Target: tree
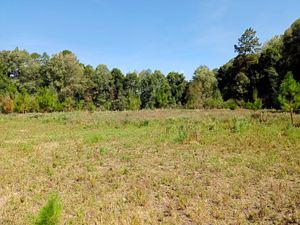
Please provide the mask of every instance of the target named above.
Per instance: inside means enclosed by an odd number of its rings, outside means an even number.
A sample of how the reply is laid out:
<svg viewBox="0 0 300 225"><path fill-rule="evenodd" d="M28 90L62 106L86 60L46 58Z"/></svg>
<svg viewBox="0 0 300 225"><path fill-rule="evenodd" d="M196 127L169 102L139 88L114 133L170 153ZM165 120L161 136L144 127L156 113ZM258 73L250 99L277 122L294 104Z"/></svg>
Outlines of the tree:
<svg viewBox="0 0 300 225"><path fill-rule="evenodd" d="M157 70L153 72L155 73L150 73L148 72L143 75L141 82L141 94L142 108L161 108L166 107L169 103L169 102L171 95L171 89L169 85L168 81L164 75L158 70Z"/></svg>
<svg viewBox="0 0 300 225"><path fill-rule="evenodd" d="M294 124L293 111L298 109L300 106L300 83L297 82L293 77L293 76L292 72L288 72L280 87L280 93L278 99L281 105L282 109L283 109L290 112L291 122L293 126Z"/></svg>
<svg viewBox="0 0 300 225"><path fill-rule="evenodd" d="M282 45L283 45L281 36L276 36L264 44L262 51L259 57L258 65L258 69L260 76L260 78L256 85L256 87L261 96L264 103L266 107L278 107L278 93L280 84L283 78L280 74L282 73L281 69L282 55Z"/></svg>
<svg viewBox="0 0 300 225"><path fill-rule="evenodd" d="M208 102L209 101L218 95L218 85L216 77L214 72L210 70L207 66L200 66L195 70L194 75L192 81L189 85L187 97L187 101L188 107L193 108L203 108Z"/></svg>
<svg viewBox="0 0 300 225"><path fill-rule="evenodd" d="M39 54L32 54L30 55L27 51L16 49L12 51L0 51L0 58L2 74L7 78L13 79L15 83L19 90L26 88L29 93L32 94L36 92L39 86L41 86L42 82L40 71L40 67L41 67L40 63L37 58Z"/></svg>
<svg viewBox="0 0 300 225"><path fill-rule="evenodd" d="M285 69L288 70L292 71L297 81L300 81L300 19L298 19L292 24L290 28L286 30L283 36L283 57L285 64Z"/></svg>
<svg viewBox="0 0 300 225"><path fill-rule="evenodd" d="M244 33L242 35L238 40L238 44L236 45L234 45L235 52L237 52L239 56L240 55L254 54L255 53L259 50L261 45L259 42L259 38L257 37L256 36L256 31L254 31L251 27L247 29L246 29Z"/></svg>
<svg viewBox="0 0 300 225"><path fill-rule="evenodd" d="M47 67L47 77L49 81L49 84L53 85L57 92L60 102L62 102L68 97L74 98L77 100L83 99L84 95L84 81L85 83L84 74L84 69L80 64L77 58L74 54L69 52L65 50L62 52L53 56L50 60Z"/></svg>
<svg viewBox="0 0 300 225"><path fill-rule="evenodd" d="M94 74L92 77L93 86L92 87L92 97L93 101L97 107L101 107L104 109L109 110L111 106L111 102L113 98L113 96L112 77L111 73L109 70L106 65L101 64L96 67Z"/></svg>
<svg viewBox="0 0 300 225"><path fill-rule="evenodd" d="M184 93L187 85L187 81L186 83L183 73L171 72L167 75L166 79L167 78L169 85L171 89L171 103L175 105L179 105L179 106L183 105L184 99L183 101Z"/></svg>
<svg viewBox="0 0 300 225"><path fill-rule="evenodd" d="M137 110L140 108L141 104L140 96L141 92L141 85L140 80L137 73L136 72L132 72L127 74L124 81L124 93L125 97L127 100L127 109L132 110Z"/></svg>
<svg viewBox="0 0 300 225"><path fill-rule="evenodd" d="M112 80L112 87L113 91L112 100L111 110L124 110L126 107L126 101L124 93L124 88L123 86L125 78L120 69L115 68L111 70Z"/></svg>

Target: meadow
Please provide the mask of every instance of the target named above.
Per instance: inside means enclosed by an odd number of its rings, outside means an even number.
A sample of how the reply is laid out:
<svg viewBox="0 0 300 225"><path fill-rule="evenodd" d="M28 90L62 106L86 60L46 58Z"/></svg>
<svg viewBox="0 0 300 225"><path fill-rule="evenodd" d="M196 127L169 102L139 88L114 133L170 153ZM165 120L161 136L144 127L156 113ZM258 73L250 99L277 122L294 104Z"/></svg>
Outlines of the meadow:
<svg viewBox="0 0 300 225"><path fill-rule="evenodd" d="M289 114L272 111L231 110L143 110L122 112L77 112L40 114L39 113L0 115L0 224L30 224L33 218L54 192L59 194L62 204L61 224L251 224L300 224L300 128L290 126ZM300 116L296 114L296 119L300 121Z"/></svg>

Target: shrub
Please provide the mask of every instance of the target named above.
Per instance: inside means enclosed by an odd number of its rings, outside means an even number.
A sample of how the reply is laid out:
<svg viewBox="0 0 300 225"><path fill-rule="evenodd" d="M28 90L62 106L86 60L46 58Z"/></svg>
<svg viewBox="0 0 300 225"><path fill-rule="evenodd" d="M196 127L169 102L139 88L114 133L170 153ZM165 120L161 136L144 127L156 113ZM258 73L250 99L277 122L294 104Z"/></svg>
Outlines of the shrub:
<svg viewBox="0 0 300 225"><path fill-rule="evenodd" d="M57 110L58 106L58 97L56 92L54 88L52 87L48 87L50 88L44 88L40 89L37 96L37 100L39 107L42 112L51 112Z"/></svg>
<svg viewBox="0 0 300 225"><path fill-rule="evenodd" d="M78 100L80 101L76 102L76 110L82 110L84 106L84 100Z"/></svg>
<svg viewBox="0 0 300 225"><path fill-rule="evenodd" d="M33 224L34 225L57 225L61 222L60 221L62 210L62 206L61 201L58 195L57 194L53 194L49 199L45 206L40 210L39 214L35 220Z"/></svg>
<svg viewBox="0 0 300 225"><path fill-rule="evenodd" d="M13 101L10 97L11 96L5 96L1 98L0 99L0 106L1 112L6 113L12 113L13 111L14 102Z"/></svg>
<svg viewBox="0 0 300 225"><path fill-rule="evenodd" d="M204 108L213 109L220 109L224 107L224 101L221 99L212 98L210 99L206 101L205 100L204 107Z"/></svg>
<svg viewBox="0 0 300 225"><path fill-rule="evenodd" d="M67 97L62 104L63 106L64 111L67 111L68 112L72 110L74 106L74 101L71 97Z"/></svg>
<svg viewBox="0 0 300 225"><path fill-rule="evenodd" d="M234 101L236 100L231 99L227 100L224 104L224 108L228 108L232 110L235 110L237 107L237 103Z"/></svg>
<svg viewBox="0 0 300 225"><path fill-rule="evenodd" d="M89 103L88 101L87 107L88 111L92 113L93 112L94 112L96 108L93 102L94 101L90 101Z"/></svg>

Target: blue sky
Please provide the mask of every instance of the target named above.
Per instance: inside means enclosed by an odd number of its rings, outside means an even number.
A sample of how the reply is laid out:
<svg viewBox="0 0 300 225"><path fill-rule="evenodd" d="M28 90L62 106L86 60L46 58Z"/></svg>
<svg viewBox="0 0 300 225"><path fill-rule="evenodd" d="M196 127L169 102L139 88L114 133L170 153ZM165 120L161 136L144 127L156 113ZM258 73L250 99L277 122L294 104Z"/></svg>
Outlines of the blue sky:
<svg viewBox="0 0 300 225"><path fill-rule="evenodd" d="M222 65L235 55L233 47L244 30L250 26L256 30L262 43L277 34L281 34L295 20L300 17L300 0L254 0L250 1L242 0L145 0L10 0L2 0L0 8L0 50L13 49L17 47L33 52L48 52L50 55L65 49L73 51L78 57L81 62L95 66L99 64L107 64L109 68L118 67L125 73L133 70L152 69L159 69L165 74L171 71L184 72L187 78L191 78L194 70L200 65L205 64L212 69Z"/></svg>

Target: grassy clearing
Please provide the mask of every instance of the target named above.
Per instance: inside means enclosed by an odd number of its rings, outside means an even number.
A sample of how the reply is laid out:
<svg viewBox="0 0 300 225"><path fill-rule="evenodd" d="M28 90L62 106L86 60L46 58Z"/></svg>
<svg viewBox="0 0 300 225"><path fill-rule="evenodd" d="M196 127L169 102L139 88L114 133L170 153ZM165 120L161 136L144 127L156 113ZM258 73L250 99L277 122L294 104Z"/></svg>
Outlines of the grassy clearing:
<svg viewBox="0 0 300 225"><path fill-rule="evenodd" d="M250 224L300 224L300 129L289 126L288 114L264 112L217 110L208 111L186 110L157 110L155 111L123 112L103 112L89 113L85 112L17 115L0 115L0 224L28 224L33 215L37 215L46 202L51 193L59 193L63 207L61 224Z"/></svg>

